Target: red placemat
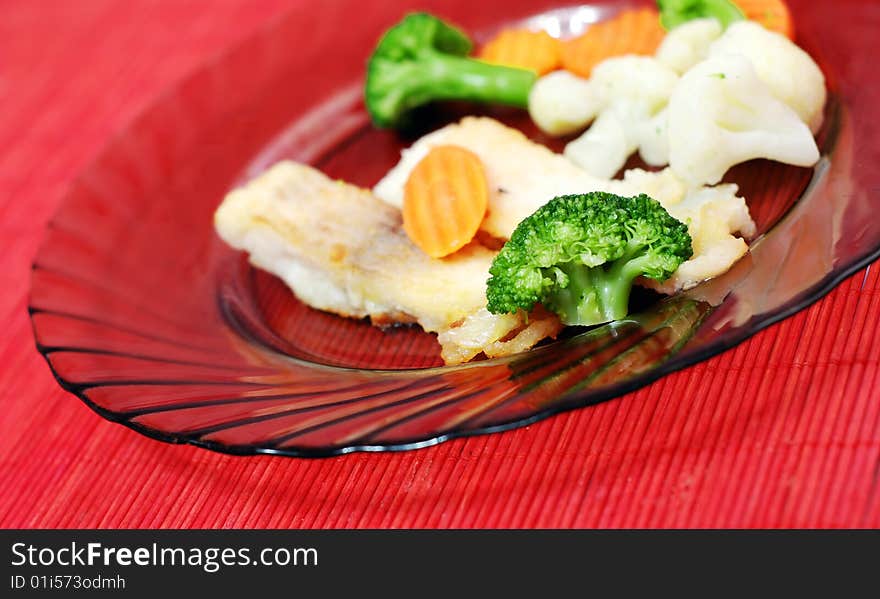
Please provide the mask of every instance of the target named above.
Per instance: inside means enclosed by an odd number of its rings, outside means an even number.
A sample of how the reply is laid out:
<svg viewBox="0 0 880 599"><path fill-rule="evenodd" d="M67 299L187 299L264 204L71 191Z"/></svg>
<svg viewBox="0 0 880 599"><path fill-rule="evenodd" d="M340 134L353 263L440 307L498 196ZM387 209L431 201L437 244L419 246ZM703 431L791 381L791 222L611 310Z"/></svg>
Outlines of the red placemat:
<svg viewBox="0 0 880 599"><path fill-rule="evenodd" d="M0 313L6 328L0 346L3 410L0 416L0 527L353 527L696 526L700 527L811 526L872 527L880 526L880 395L877 336L880 311L880 280L875 266L854 276L818 304L717 357L615 401L564 414L517 431L450 442L433 448L398 454L359 454L324 460L231 457L153 441L104 420L58 387L35 348L25 307L31 261L45 226L68 183L106 141L161 91L220 50L291 7L280 0L80 2L6 1L0 32L0 217L5 251L0 254Z"/></svg>

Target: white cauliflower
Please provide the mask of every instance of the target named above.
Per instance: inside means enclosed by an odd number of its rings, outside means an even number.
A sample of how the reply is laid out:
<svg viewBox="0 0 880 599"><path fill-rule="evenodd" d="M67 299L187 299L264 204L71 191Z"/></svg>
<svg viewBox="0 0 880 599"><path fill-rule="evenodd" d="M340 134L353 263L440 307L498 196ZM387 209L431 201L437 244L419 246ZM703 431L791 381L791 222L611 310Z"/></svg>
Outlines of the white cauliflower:
<svg viewBox="0 0 880 599"><path fill-rule="evenodd" d="M676 27L667 33L660 45L655 55L658 61L681 75L708 56L709 48L713 41L720 37L722 33L722 27L720 22L713 18L705 18L689 21Z"/></svg>
<svg viewBox="0 0 880 599"><path fill-rule="evenodd" d="M600 108L599 98L590 82L567 71L562 70L550 73L538 79L530 92L528 109L532 119L541 130L549 135L558 136L570 134L582 129L594 119Z"/></svg>
<svg viewBox="0 0 880 599"><path fill-rule="evenodd" d="M650 163L656 165L665 164L664 147L661 140L657 144L657 129L663 127L665 120L660 116L661 122L653 122L663 111L678 80L678 74L651 57L629 55L605 60L594 68L590 81L597 94L601 111L593 126L579 138L570 143L565 149L565 156L592 174L599 177L611 177L624 165L629 155L639 148L645 138L652 144L651 149L644 158ZM609 148L601 146L610 142Z"/></svg>
<svg viewBox="0 0 880 599"><path fill-rule="evenodd" d="M752 64L760 80L767 86L774 97L794 110L803 122L807 124L813 133L817 132L822 123L826 96L825 79L820 69L811 56L783 35L769 31L759 24L751 21L741 21L731 25L719 39L711 44L708 56L714 57L736 53L747 58Z"/></svg>
<svg viewBox="0 0 880 599"><path fill-rule="evenodd" d="M567 158L593 176L605 179L610 179L623 167L629 156L635 149L636 145L631 136L627 132L622 121L613 110L606 110L600 114L589 130L579 137L566 145L563 153Z"/></svg>
<svg viewBox="0 0 880 599"><path fill-rule="evenodd" d="M652 166L662 166L669 163L668 108L665 108L651 119L639 121L636 125L635 130L639 153L644 162Z"/></svg>
<svg viewBox="0 0 880 599"><path fill-rule="evenodd" d="M775 98L757 75L749 60L742 56L729 54L710 57L687 72L676 87L669 102L669 125L670 165L676 174L692 186L718 183L730 166L756 158L765 158L803 167L811 166L819 160L819 152L810 130L793 110Z"/></svg>
<svg viewBox="0 0 880 599"><path fill-rule="evenodd" d="M610 106L623 103L631 104L640 112L647 115L656 114L665 106L678 80L678 75L672 70L658 62L655 58L646 56L628 55L604 60L593 69L590 81L596 88L602 106Z"/></svg>
<svg viewBox="0 0 880 599"><path fill-rule="evenodd" d="M826 95L824 76L809 55L785 37L751 21L733 23L723 34L721 24L712 18L689 21L669 32L654 57L630 55L608 59L596 66L589 81L565 72L552 73L538 81L530 99L530 111L539 128L552 135L569 134L594 120L592 127L566 146L564 156L597 178L612 178L625 164L630 155L638 149L642 159L651 166L671 165L690 186L717 183L732 165L755 158L766 158L799 166L812 166L818 159L818 150L812 136L821 125ZM807 129L798 126L795 120L807 124Z"/></svg>

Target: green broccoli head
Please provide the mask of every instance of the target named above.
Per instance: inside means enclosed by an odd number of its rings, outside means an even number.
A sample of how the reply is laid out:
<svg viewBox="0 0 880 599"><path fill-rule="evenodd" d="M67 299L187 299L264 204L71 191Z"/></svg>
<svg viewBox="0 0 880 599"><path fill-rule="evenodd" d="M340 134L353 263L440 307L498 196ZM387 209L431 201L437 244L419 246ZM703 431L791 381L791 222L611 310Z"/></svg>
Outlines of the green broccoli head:
<svg viewBox="0 0 880 599"><path fill-rule="evenodd" d="M715 18L725 27L738 20L743 20L745 16L739 7L729 0L657 0L661 23L668 31L690 20L702 18Z"/></svg>
<svg viewBox="0 0 880 599"><path fill-rule="evenodd" d="M467 35L453 26L427 13L411 13L384 34L369 60L365 89L365 103L374 123L382 128L398 126L408 110L435 100L463 100L500 103L527 108L529 92L536 78L533 71L490 64L466 57L474 46Z"/></svg>
<svg viewBox="0 0 880 599"><path fill-rule="evenodd" d="M553 199L521 222L494 260L487 285L488 310L493 313L511 313L520 310L530 311L537 302L558 314L563 323L570 325L591 325L620 319L627 315L629 296L633 281L640 275L661 281L669 277L680 264L692 256L692 243L685 224L671 217L659 203L645 195L627 198L604 192L561 196Z"/></svg>
<svg viewBox="0 0 880 599"><path fill-rule="evenodd" d="M474 46L468 36L460 29L428 13L410 13L383 35L374 51L373 59L382 58L398 61L418 58L420 52L427 47L448 54L458 56L467 56Z"/></svg>

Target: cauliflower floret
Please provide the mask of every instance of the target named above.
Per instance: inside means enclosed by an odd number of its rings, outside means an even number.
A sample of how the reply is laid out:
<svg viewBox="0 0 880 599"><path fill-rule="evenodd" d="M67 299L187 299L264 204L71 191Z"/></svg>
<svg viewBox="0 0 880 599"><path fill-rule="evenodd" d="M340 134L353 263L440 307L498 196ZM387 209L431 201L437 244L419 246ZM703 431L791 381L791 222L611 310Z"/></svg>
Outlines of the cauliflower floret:
<svg viewBox="0 0 880 599"><path fill-rule="evenodd" d="M638 122L635 129L639 153L644 162L652 166L662 166L669 163L668 108L665 108L651 119Z"/></svg>
<svg viewBox="0 0 880 599"><path fill-rule="evenodd" d="M709 58L687 72L676 87L669 104L670 165L676 173L693 187L717 183L731 166L755 158L765 158L803 167L813 166L819 160L819 152L811 132L793 110L775 98L757 76L749 60L739 55L720 55Z"/></svg>
<svg viewBox="0 0 880 599"><path fill-rule="evenodd" d="M678 75L672 70L658 62L655 58L646 56L628 55L604 60L593 69L590 81L596 88L602 105L607 106L627 102L637 105L641 113L652 115L660 111L666 104L678 80Z"/></svg>
<svg viewBox="0 0 880 599"><path fill-rule="evenodd" d="M642 143L645 138L651 145L651 149L644 158L654 165L666 164L662 139L656 132L665 120L661 115L661 122L653 122L665 107L678 81L678 74L651 57L629 55L605 60L594 68L590 81L598 96L601 112L592 127L579 138L569 143L565 150L565 156L595 176L602 177L611 177L624 165L627 159Z"/></svg>
<svg viewBox="0 0 880 599"><path fill-rule="evenodd" d="M684 73L693 66L700 62L708 56L710 44L722 35L722 27L720 22L713 18L704 18L690 21L676 27L667 33L660 45L655 55L658 61L680 74Z"/></svg>
<svg viewBox="0 0 880 599"><path fill-rule="evenodd" d="M734 53L745 56L753 65L759 79L764 82L774 97L793 109L804 123L808 125L813 133L817 132L822 123L826 96L825 79L819 67L807 53L783 35L769 31L754 21L741 21L731 25L720 38L711 45L709 51L710 58Z"/></svg>
<svg viewBox="0 0 880 599"><path fill-rule="evenodd" d="M606 110L600 114L589 130L579 137L566 145L564 149L564 156L593 176L605 179L613 177L625 164L629 155L635 150L635 143L627 133L623 123L614 110Z"/></svg>
<svg viewBox="0 0 880 599"><path fill-rule="evenodd" d="M541 130L549 135L558 136L570 134L582 129L594 119L600 108L600 103L598 95L589 81L576 76L568 71L555 71L544 76L536 81L529 95L529 112L532 119Z"/></svg>
<svg viewBox="0 0 880 599"><path fill-rule="evenodd" d="M688 229L692 239L694 253L691 259L681 264L669 279L661 283L654 281L645 281L645 284L660 292L669 294L692 287L705 280L719 276L731 268L748 250L748 245L742 237L751 238L755 233L755 225L750 215L745 200L737 195L738 187L732 183L713 187L706 187L690 192L680 202L668 202L658 199L672 216L688 224Z"/></svg>

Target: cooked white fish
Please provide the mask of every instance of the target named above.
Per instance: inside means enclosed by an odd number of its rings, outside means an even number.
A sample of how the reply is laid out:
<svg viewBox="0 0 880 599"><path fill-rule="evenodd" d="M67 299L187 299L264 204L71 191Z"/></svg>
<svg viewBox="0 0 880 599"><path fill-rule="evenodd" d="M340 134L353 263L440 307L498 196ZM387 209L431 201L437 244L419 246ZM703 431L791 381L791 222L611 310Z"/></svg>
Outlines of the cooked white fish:
<svg viewBox="0 0 880 599"><path fill-rule="evenodd" d="M248 252L251 263L280 277L302 301L315 308L354 318L370 317L373 323L416 322L429 332L437 332L445 363L465 362L487 349L493 356L524 350L562 328L555 317L531 318L527 327L521 315L490 315L486 310L486 279L495 252L474 242L444 260L431 258L414 246L402 229L400 211L374 197L369 191L329 178L311 167L286 161L277 164L246 185L229 193L215 213L215 228L222 239L235 248Z"/></svg>
<svg viewBox="0 0 880 599"><path fill-rule="evenodd" d="M756 233L756 227L744 198L738 196L738 187L734 184L724 184L711 187L700 187L688 190L683 182L677 178L670 168L657 172L650 172L639 169L630 169L619 183L623 194L644 193L660 202L673 217L687 224L693 243L693 256L679 266L670 278L661 283L650 279L642 279L638 282L666 294L693 287L706 280L717 277L726 272L748 251L748 245L743 238L752 238Z"/></svg>
<svg viewBox="0 0 880 599"><path fill-rule="evenodd" d="M518 224L541 206L558 195L582 193L590 191L613 191L613 182L594 177L565 158L542 145L529 140L524 134L493 119L484 117L466 117L458 123L446 126L421 138L408 149L404 150L400 162L372 189L377 197L394 206L402 208L405 183L414 167L427 155L431 148L441 145L456 145L468 149L479 157L485 168L490 190L487 213L481 226L482 230L497 238L508 239Z"/></svg>

